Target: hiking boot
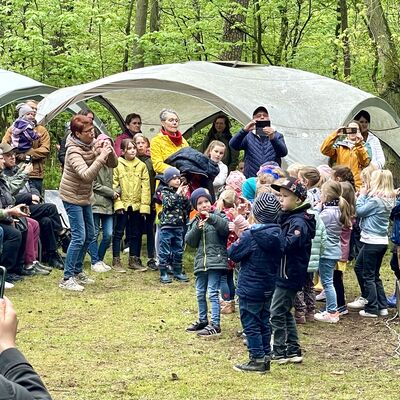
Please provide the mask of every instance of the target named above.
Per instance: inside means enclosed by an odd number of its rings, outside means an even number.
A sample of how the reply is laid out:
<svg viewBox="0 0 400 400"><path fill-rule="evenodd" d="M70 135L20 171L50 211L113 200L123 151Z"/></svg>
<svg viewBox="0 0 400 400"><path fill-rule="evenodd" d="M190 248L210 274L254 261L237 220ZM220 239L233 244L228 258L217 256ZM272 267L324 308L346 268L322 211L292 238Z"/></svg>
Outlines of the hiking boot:
<svg viewBox="0 0 400 400"><path fill-rule="evenodd" d="M164 284L167 284L172 283L172 280L168 274L166 269L164 268L162 269L160 269L160 282Z"/></svg>
<svg viewBox="0 0 400 400"><path fill-rule="evenodd" d="M204 322L198 321L197 321L193 323L188 327L186 328L186 332L193 333L200 331L206 327L207 325L208 327L208 321L202 321Z"/></svg>
<svg viewBox="0 0 400 400"><path fill-rule="evenodd" d="M252 372L262 374L264 374L270 370L270 361L265 361L265 358L256 359L252 358L246 363L244 364L239 364L234 366L233 369L240 372Z"/></svg>
<svg viewBox="0 0 400 400"><path fill-rule="evenodd" d="M361 317L372 318L376 318L379 316L376 314L370 313L364 310L360 310L359 313L359 314Z"/></svg>
<svg viewBox="0 0 400 400"><path fill-rule="evenodd" d="M360 296L360 297L354 300L354 301L347 304L347 307L351 309L359 310L364 308L367 303L368 305L368 300L367 300Z"/></svg>
<svg viewBox="0 0 400 400"><path fill-rule="evenodd" d="M296 324L306 324L306 318L304 313L303 312L295 311L295 318Z"/></svg>
<svg viewBox="0 0 400 400"><path fill-rule="evenodd" d="M113 257L112 264L112 268L115 272L122 273L126 273L126 269L124 268L123 268L120 257Z"/></svg>
<svg viewBox="0 0 400 400"><path fill-rule="evenodd" d="M150 259L149 259L147 263L147 267L154 271L157 271L158 270L158 266L156 260L152 258Z"/></svg>
<svg viewBox="0 0 400 400"><path fill-rule="evenodd" d="M76 280L78 284L83 285L90 284L94 284L95 282L95 280L90 278L90 277L86 275L86 273L82 271L82 272L78 273L80 274L75 275L75 280Z"/></svg>
<svg viewBox="0 0 400 400"><path fill-rule="evenodd" d="M200 330L197 334L197 336L205 338L215 338L220 336L221 332L221 328L218 326L211 324L212 325L207 325L204 329Z"/></svg>
<svg viewBox="0 0 400 400"><path fill-rule="evenodd" d="M100 273L107 272L109 269L105 267L105 264L101 261L99 261L94 264L91 265L91 269L92 271Z"/></svg>
<svg viewBox="0 0 400 400"><path fill-rule="evenodd" d="M235 302L234 300L230 301L226 301L222 300L220 301L221 313L222 314L231 314L235 312Z"/></svg>
<svg viewBox="0 0 400 400"><path fill-rule="evenodd" d="M316 321L330 323L335 323L339 322L339 313L336 311L335 313L331 313L327 311L322 311L324 312L317 313L313 316Z"/></svg>
<svg viewBox="0 0 400 400"><path fill-rule="evenodd" d="M76 280L74 277L70 277L68 280L64 280L59 284L59 288L66 290L73 291L82 291L85 289L84 286L80 285Z"/></svg>
<svg viewBox="0 0 400 400"><path fill-rule="evenodd" d="M128 268L129 268L136 271L143 272L147 271L147 267L143 266L140 258L136 256L129 256Z"/></svg>

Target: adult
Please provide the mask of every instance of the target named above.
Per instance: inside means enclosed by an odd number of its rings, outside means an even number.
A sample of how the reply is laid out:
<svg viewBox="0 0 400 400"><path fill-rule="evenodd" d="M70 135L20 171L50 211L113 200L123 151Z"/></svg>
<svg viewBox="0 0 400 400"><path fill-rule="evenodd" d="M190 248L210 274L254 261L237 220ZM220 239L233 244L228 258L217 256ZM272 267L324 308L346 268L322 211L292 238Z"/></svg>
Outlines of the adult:
<svg viewBox="0 0 400 400"><path fill-rule="evenodd" d="M371 163L380 169L383 169L385 164L385 158L381 144L378 138L369 131L369 126L371 119L370 115L366 110L361 110L354 118L354 120L358 121L360 126L361 133L363 137L365 143L371 160Z"/></svg>
<svg viewBox="0 0 400 400"><path fill-rule="evenodd" d="M347 128L353 128L354 132L347 134L346 127L340 127L329 135L322 144L320 150L322 154L331 158L335 164L349 167L353 173L356 190L360 188L362 183L360 175L362 169L369 165L370 161L367 149L364 143L359 122L357 121L352 121L347 126Z"/></svg>
<svg viewBox="0 0 400 400"><path fill-rule="evenodd" d="M153 164L154 171L158 174L162 174L170 165L164 162L167 158L179 150L189 146L186 140L184 139L182 134L179 130L179 123L180 121L178 115L174 110L168 109L163 109L160 113L161 130L151 141L150 147L151 157Z"/></svg>
<svg viewBox="0 0 400 400"><path fill-rule="evenodd" d="M248 178L256 176L260 166L265 163L272 161L281 165L281 158L286 156L288 152L283 135L277 131L273 126L266 126L260 129L256 129L256 123L260 121L270 121L268 110L263 106L259 106L254 110L252 120L243 128L230 140L229 144L232 149L237 151L244 150L245 153L244 158L244 175Z"/></svg>
<svg viewBox="0 0 400 400"><path fill-rule="evenodd" d="M71 135L67 138L65 163L59 192L68 216L71 228L71 241L66 256L64 271L64 280L58 285L62 289L76 291L84 291L84 284L95 282L83 272L83 260L88 247L94 237L94 225L91 201L93 194L93 182L101 168L106 165L112 168L116 167L118 163L117 157L109 141L96 141L94 127L90 118L80 115L75 115L71 121Z"/></svg>
<svg viewBox="0 0 400 400"><path fill-rule="evenodd" d="M0 398L10 400L51 400L51 397L39 376L28 362L24 356L16 347L16 339L18 320L13 305L9 299L5 297L4 299L0 299Z"/></svg>
<svg viewBox="0 0 400 400"><path fill-rule="evenodd" d="M17 154L17 162L25 162L31 156L33 168L32 171L29 175L29 179L32 185L41 193L43 189L43 182L45 167L45 162L50 152L50 137L48 132L42 125L38 125L33 129L39 138L33 141L31 149L24 153ZM25 104L31 107L36 117L37 109L37 102L33 100L27 100L26 102L17 105L17 111ZM12 127L9 127L2 140L2 143L6 143L11 144Z"/></svg>
<svg viewBox="0 0 400 400"><path fill-rule="evenodd" d="M0 147L3 153L4 162L1 167L2 175L8 183L2 190L8 197L9 204L3 204L3 206L9 206L15 203L25 203L29 205L30 217L37 221L40 226L40 234L42 246L42 260L52 267L63 270L64 266L62 259L57 250L59 240L63 239L67 232L63 226L56 206L50 203L42 204L39 194L35 187L30 186L28 181L29 177L28 174L32 168L32 164L26 164L21 168L16 165L16 157L14 149L9 144L3 143Z"/></svg>
<svg viewBox="0 0 400 400"><path fill-rule="evenodd" d="M64 167L66 150L66 143L67 139L71 132L70 127L70 122L67 122L65 128L65 134L63 138L62 138L60 142L60 146L58 150L58 159L60 163L62 168ZM91 119L92 123L94 119L94 113L89 109L82 109L76 114L86 116Z"/></svg>
<svg viewBox="0 0 400 400"><path fill-rule="evenodd" d="M229 119L226 115L219 115L215 117L215 118L210 129L204 138L202 143L199 148L199 151L203 153L205 152L209 145L213 140L217 140L223 142L226 146L224 155L221 161L227 166L229 172L236 169L238 162L239 153L236 151L230 148L229 143L232 138L230 130L231 125Z"/></svg>
<svg viewBox="0 0 400 400"><path fill-rule="evenodd" d="M140 114L133 113L126 115L125 122L125 130L115 138L114 149L118 157L121 156L122 152L121 148L121 144L124 139L134 139L134 137L137 133L141 133L141 129L142 123Z"/></svg>

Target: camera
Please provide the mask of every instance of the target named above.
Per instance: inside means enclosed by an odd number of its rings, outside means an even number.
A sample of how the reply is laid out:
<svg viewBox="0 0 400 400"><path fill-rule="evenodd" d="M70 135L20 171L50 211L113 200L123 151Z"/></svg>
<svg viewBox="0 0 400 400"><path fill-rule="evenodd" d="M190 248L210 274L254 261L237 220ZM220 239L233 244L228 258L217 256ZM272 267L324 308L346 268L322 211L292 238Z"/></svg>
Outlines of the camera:
<svg viewBox="0 0 400 400"><path fill-rule="evenodd" d="M342 133L346 135L351 134L356 134L357 132L357 128L355 127L344 127L342 131L344 132Z"/></svg>

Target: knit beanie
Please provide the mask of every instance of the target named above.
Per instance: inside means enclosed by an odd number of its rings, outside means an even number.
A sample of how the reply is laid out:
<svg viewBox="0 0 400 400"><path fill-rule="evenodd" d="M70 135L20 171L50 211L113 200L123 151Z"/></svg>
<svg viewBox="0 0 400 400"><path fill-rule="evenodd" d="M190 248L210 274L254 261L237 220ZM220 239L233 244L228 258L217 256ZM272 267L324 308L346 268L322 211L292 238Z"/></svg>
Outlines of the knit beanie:
<svg viewBox="0 0 400 400"><path fill-rule="evenodd" d="M200 197L206 197L210 202L211 204L212 200L211 196L208 190L204 188L198 188L192 192L190 200L191 200L191 203L194 209L197 209L197 203Z"/></svg>
<svg viewBox="0 0 400 400"><path fill-rule="evenodd" d="M259 223L264 224L274 222L277 220L278 213L281 209L280 203L276 196L270 193L261 193L255 200L253 205L252 212L255 218Z"/></svg>
<svg viewBox="0 0 400 400"><path fill-rule="evenodd" d="M30 112L34 112L34 111L31 107L26 104L24 104L18 109L19 117L19 118L23 118L26 114Z"/></svg>
<svg viewBox="0 0 400 400"><path fill-rule="evenodd" d="M234 170L236 171L231 171L226 180L226 184L234 189L238 195L241 195L242 191L242 186L246 178L242 172Z"/></svg>
<svg viewBox="0 0 400 400"><path fill-rule="evenodd" d="M164 181L165 183L169 183L173 178L182 176L181 175L180 172L177 168L173 167L169 167L164 171L163 175Z"/></svg>
<svg viewBox="0 0 400 400"><path fill-rule="evenodd" d="M246 180L242 186L242 194L244 198L251 202L253 202L256 194L257 184L256 178L255 177L251 177L247 179Z"/></svg>

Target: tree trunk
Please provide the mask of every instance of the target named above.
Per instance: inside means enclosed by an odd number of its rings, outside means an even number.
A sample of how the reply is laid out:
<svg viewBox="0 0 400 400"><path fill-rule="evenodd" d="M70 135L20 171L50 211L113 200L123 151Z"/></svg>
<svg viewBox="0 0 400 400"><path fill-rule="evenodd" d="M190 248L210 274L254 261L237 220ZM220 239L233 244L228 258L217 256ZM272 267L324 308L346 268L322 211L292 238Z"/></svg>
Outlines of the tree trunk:
<svg viewBox="0 0 400 400"><path fill-rule="evenodd" d="M378 88L380 96L388 102L395 110L400 115L400 80L399 59L395 45L393 41L391 32L384 14L380 0L363 0L367 8L367 17L370 29L377 46L379 61L382 73L381 85Z"/></svg>
<svg viewBox="0 0 400 400"><path fill-rule="evenodd" d="M228 60L232 61L241 60L243 46L243 42L245 37L245 33L243 29L238 29L238 27L244 23L246 19L246 13L249 1L250 0L232 0L229 11L225 17L224 15L225 21L222 39L223 43L229 43L229 47L219 55L221 60Z"/></svg>
<svg viewBox="0 0 400 400"><path fill-rule="evenodd" d="M348 31L348 19L347 4L346 0L339 0L340 12L341 27L341 31L343 47L343 52L344 72L344 76L347 81L350 81L351 77L351 59L349 43Z"/></svg>
<svg viewBox="0 0 400 400"><path fill-rule="evenodd" d="M133 69L144 67L144 51L141 45L140 40L146 32L147 17L148 5L148 0L137 0L136 12L135 25L135 31L136 37L133 46L133 54L134 60Z"/></svg>
<svg viewBox="0 0 400 400"><path fill-rule="evenodd" d="M131 33L131 22L133 10L134 2L134 0L131 0L128 7L128 11L127 20L125 28L125 33L126 37L129 37ZM129 53L129 49L128 40L126 45L125 45L123 61L122 66L122 71L127 71L128 69Z"/></svg>

